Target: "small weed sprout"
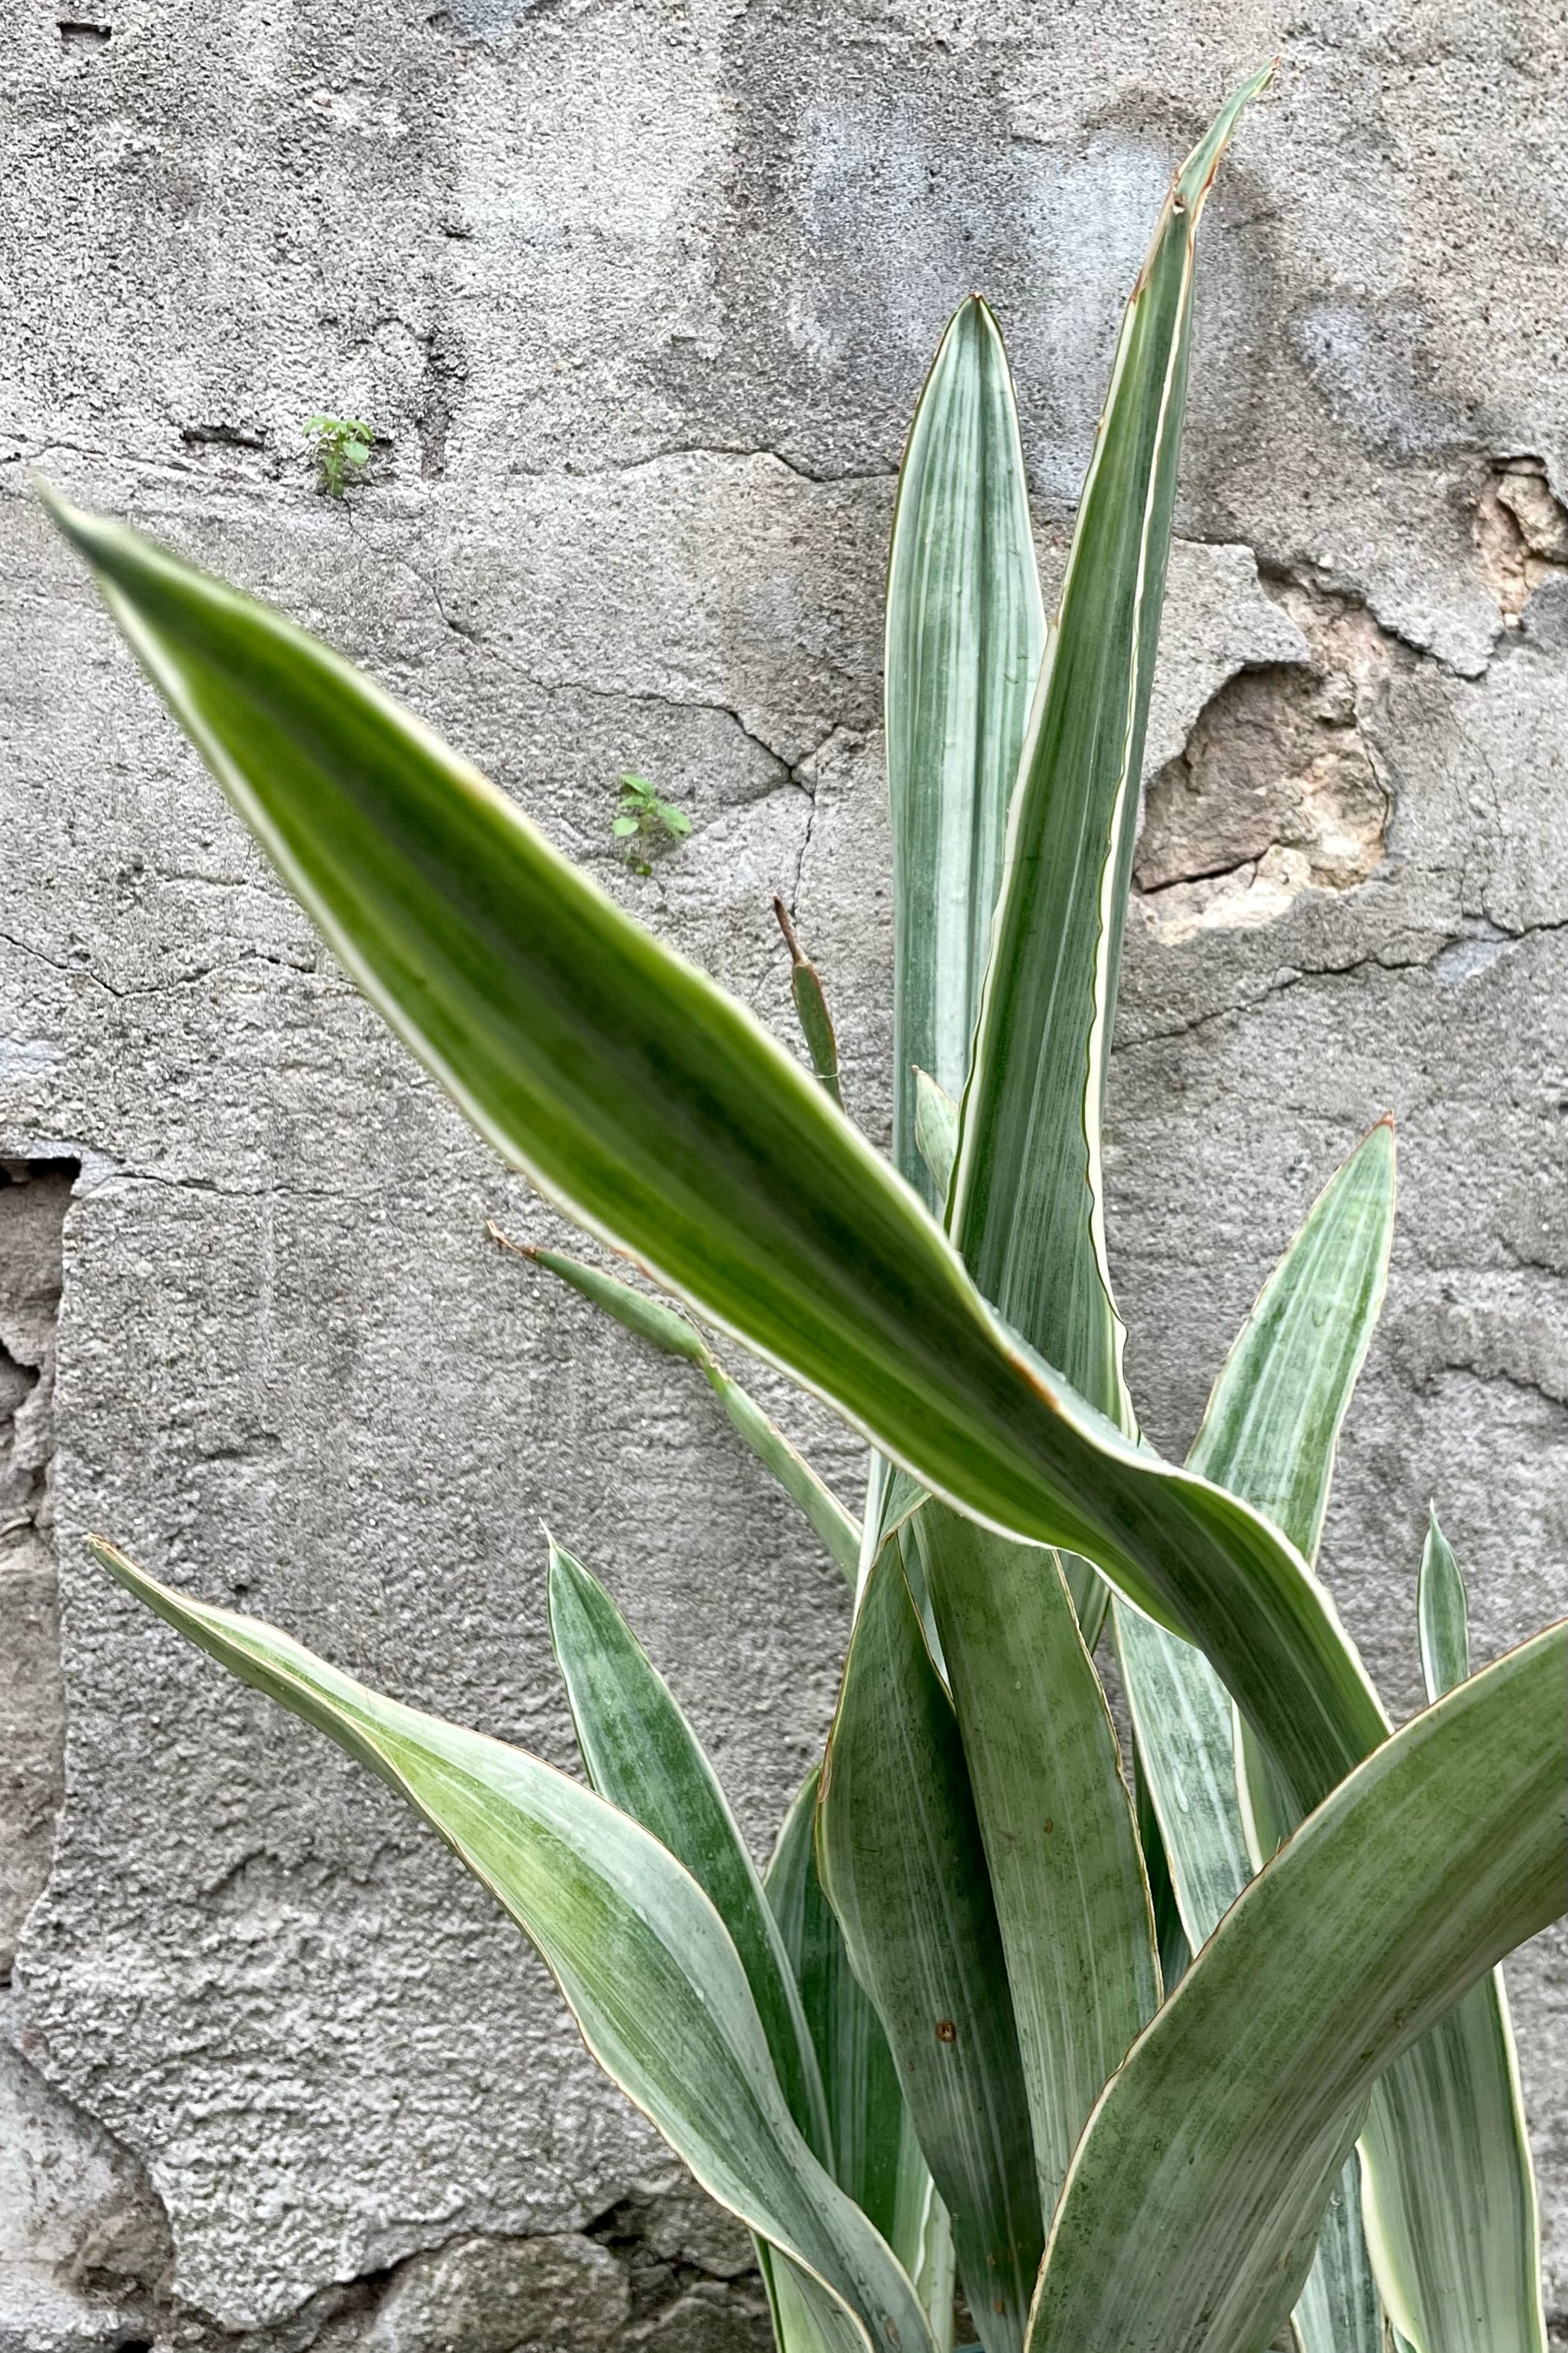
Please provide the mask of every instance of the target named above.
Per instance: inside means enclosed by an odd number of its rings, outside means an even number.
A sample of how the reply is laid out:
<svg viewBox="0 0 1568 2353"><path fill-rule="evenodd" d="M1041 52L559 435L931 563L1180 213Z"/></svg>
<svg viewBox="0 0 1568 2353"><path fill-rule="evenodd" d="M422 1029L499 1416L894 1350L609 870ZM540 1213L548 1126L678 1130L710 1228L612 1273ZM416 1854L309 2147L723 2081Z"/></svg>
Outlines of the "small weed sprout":
<svg viewBox="0 0 1568 2353"><path fill-rule="evenodd" d="M363 470L371 455L374 438L373 427L362 420L317 415L307 420L306 434L314 440L320 488L323 495L342 499L351 480Z"/></svg>
<svg viewBox="0 0 1568 2353"><path fill-rule="evenodd" d="M612 823L612 833L624 847L631 870L645 878L652 872L652 859L664 854L690 834L692 821L684 812L661 799L647 778L626 773L619 778L620 804Z"/></svg>

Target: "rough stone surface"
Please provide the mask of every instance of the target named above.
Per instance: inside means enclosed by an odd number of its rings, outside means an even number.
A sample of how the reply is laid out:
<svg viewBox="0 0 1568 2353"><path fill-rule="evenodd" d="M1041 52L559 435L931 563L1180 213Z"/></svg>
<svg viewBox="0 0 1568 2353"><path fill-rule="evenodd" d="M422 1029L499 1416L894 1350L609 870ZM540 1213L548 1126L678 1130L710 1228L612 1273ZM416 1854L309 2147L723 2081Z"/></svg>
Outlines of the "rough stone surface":
<svg viewBox="0 0 1568 2353"><path fill-rule="evenodd" d="M48 1335L5 1342L0 1918L26 1908L5 2093L0 2345L347 2345L395 2326L458 2328L465 2267L575 2283L542 2344L760 2342L755 2279L661 2222L617 2239L657 2145L588 2064L542 1970L393 1800L107 1590L81 1547L101 1527L169 1575L268 1615L384 1684L569 1761L542 1616L542 1516L606 1575L693 1715L760 1850L824 1730L845 1633L838 1578L732 1440L711 1397L485 1244L484 1223L557 1233L408 1064L328 962L164 719L24 490L32 465L321 627L483 765L623 900L786 1030L785 974L767 904L782 890L834 991L851 1108L886 1136L889 923L878 711L880 576L900 432L946 313L973 284L994 297L1015 354L1044 569L1058 577L1116 321L1172 162L1238 69L1279 50L1279 94L1246 126L1205 230L1191 428L1111 1102L1110 1227L1136 1391L1155 1440L1181 1448L1247 1303L1318 1186L1372 1119L1400 1116L1404 1218L1385 1322L1347 1432L1324 1565L1392 1708L1416 1704L1413 1574L1430 1494L1469 1569L1482 1656L1562 1609L1568 1517L1568 737L1566 34L1554 6L1098 1L1054 14L1016 0L108 0L58 12L29 0L6 27L0 427L6 761L0 785L0 1155L35 1173L0 1198L0 1243L16 1285L17 1202L65 1204L42 1162L81 1164L64 1223L52 1482L37 1493ZM1545 2206L1550 2303L1568 2313L1568 1958L1549 1938L1511 1972ZM688 810L694 833L644 881L615 862L608 817L628 768ZM368 476L341 504L318 494L302 426L321 410L374 425ZM822 1414L759 1382L848 1496L859 1456Z"/></svg>

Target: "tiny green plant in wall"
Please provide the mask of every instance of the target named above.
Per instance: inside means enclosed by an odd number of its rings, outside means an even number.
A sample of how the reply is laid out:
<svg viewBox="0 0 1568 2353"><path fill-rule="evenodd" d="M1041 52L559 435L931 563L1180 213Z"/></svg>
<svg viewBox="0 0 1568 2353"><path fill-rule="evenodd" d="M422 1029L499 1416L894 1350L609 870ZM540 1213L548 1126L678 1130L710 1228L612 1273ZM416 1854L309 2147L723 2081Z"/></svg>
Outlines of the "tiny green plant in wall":
<svg viewBox="0 0 1568 2353"><path fill-rule="evenodd" d="M306 434L311 441L318 471L318 485L323 495L342 499L351 482L361 474L370 459L374 440L373 427L363 420L317 414L307 420Z"/></svg>
<svg viewBox="0 0 1568 2353"><path fill-rule="evenodd" d="M691 820L687 814L660 797L648 779L629 772L620 776L617 811L612 821L612 833L623 848L633 871L646 877L652 872L652 860L677 846L691 833Z"/></svg>

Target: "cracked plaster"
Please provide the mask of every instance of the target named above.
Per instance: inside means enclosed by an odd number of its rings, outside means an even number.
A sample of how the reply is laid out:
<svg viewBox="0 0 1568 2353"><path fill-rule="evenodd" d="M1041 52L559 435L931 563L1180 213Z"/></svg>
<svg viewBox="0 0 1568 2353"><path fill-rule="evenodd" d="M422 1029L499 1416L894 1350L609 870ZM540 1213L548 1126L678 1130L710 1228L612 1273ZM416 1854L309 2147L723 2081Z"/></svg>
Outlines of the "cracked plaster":
<svg viewBox="0 0 1568 2353"><path fill-rule="evenodd" d="M1379 863L1354 889L1283 886L1253 923L1212 920L1174 939L1135 901L1110 1106L1110 1230L1136 1391L1156 1440L1181 1448L1255 1288L1333 1163L1385 1108L1400 1116L1403 1221L1385 1322L1348 1428L1324 1565L1392 1707L1416 1704L1413 1576L1430 1493L1471 1573L1480 1656L1563 1609L1568 626L1549 544L1567 461L1563 26L1548 6L1089 5L1056 20L1021 1L455 1L444 9L114 0L107 42L71 42L31 4L8 30L0 430L8 762L0 894L0 1153L83 1161L67 1227L55 1472L68 1780L48 1891L29 1921L12 1996L37 2128L69 2152L23 2285L106 2345L110 2304L72 2303L71 2253L144 2163L166 2216L180 2308L233 2327L355 2328L341 2284L479 2240L573 2234L629 2190L651 2141L585 2063L538 1967L385 1795L142 1620L83 1563L82 1535L102 1526L163 1571L278 1618L359 1672L566 1760L568 1719L548 1664L536 1521L545 1515L610 1579L697 1720L760 1847L826 1723L845 1627L837 1577L730 1440L711 1398L484 1246L483 1224L555 1234L359 1005L181 746L23 491L28 464L288 605L473 754L617 895L788 1032L787 978L768 902L783 890L833 993L850 1108L886 1136L889 914L878 719L880 575L900 432L946 312L974 284L994 298L1016 359L1044 571L1056 579L1117 315L1172 161L1237 69L1279 49L1280 91L1245 128L1205 228L1189 441L1150 769L1172 761L1233 676L1305 677L1310 612L1352 614L1378 662L1354 718L1389 804ZM1543 2172L1550 2305L1568 2312L1568 1963L1547 1939L1513 1968L1524 2073ZM615 777L631 767L690 812L691 841L641 882L610 851ZM340 507L314 495L301 422L322 406L376 423L370 479ZM765 1374L755 1384L852 1495L858 1450ZM683 2290L689 2340L725 2327L711 2280Z"/></svg>

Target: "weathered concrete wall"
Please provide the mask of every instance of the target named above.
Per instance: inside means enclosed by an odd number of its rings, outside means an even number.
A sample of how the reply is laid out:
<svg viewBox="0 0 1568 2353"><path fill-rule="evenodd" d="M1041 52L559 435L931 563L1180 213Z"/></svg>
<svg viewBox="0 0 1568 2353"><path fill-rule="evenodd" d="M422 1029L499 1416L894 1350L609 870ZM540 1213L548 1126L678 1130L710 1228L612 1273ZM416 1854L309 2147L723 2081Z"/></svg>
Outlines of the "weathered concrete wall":
<svg viewBox="0 0 1568 2353"><path fill-rule="evenodd" d="M1416 1704L1412 1582L1429 1494L1469 1567L1482 1655L1562 1609L1568 1493L1568 923L1565 34L1553 5L970 0L18 0L5 29L9 167L0 186L5 643L0 1150L24 1183L0 1192L5 1698L0 1704L0 1931L25 1910L0 2114L0 2348L239 2344L712 2348L762 2341L742 2248L661 2183L658 2147L584 2061L540 1968L387 1795L151 1625L84 1563L89 1528L426 1704L569 1757L543 1627L542 1516L607 1575L695 1716L760 1846L826 1726L845 1628L838 1580L695 1389L486 1245L484 1220L552 1231L345 987L167 723L24 491L29 464L283 603L405 694L657 928L784 1026L784 973L766 902L781 889L833 984L854 1112L886 1132L888 862L877 728L879 578L901 429L945 315L973 284L993 296L1012 341L1046 567L1058 567L1116 320L1172 162L1240 69L1281 49L1279 94L1247 124L1210 218L1184 497L1112 1094L1111 1232L1138 1393L1161 1443L1184 1444L1235 1325L1318 1184L1382 1111L1400 1115L1404 1220L1386 1319L1348 1432L1325 1565L1392 1706ZM1546 1942L1512 1972L1547 2212L1550 2301L1568 2312L1568 1967ZM615 863L608 818L627 767L689 811L693 838L643 881ZM300 427L316 410L368 417L380 437L368 480L340 505L317 494ZM848 1495L858 1449L781 1399Z"/></svg>

